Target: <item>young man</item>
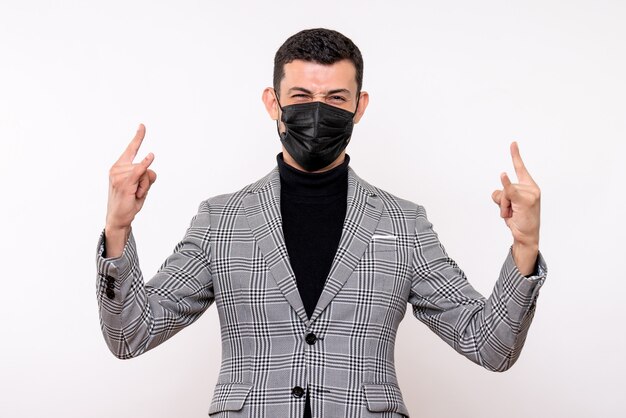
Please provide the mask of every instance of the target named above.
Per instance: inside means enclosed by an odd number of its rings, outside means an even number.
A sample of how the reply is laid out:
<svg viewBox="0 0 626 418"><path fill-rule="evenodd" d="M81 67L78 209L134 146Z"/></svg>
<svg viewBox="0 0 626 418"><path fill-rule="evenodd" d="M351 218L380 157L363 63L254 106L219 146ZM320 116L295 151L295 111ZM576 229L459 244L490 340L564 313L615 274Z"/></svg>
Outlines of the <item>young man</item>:
<svg viewBox="0 0 626 418"><path fill-rule="evenodd" d="M414 315L460 353L489 370L504 371L518 359L533 313L538 292L545 278L546 266L538 252L540 191L523 165L516 143L510 147L519 184L502 175L503 188L492 195L512 233L513 244L489 300L477 293L442 248L421 206L395 197L363 181L351 170L345 150L354 128L364 113L370 99L362 87L363 62L359 50L348 38L332 30L314 29L295 34L282 45L275 56L274 87L263 91L263 101L271 118L276 120L283 151L277 158L277 167L263 178L237 192L204 201L184 237L156 275L144 285L130 224L141 208L156 175L149 167L155 157L151 153L140 163L133 163L145 133L143 125L111 171L106 227L98 245L98 294L103 332L110 350L120 358L131 358L153 348L196 320L214 301L218 308L222 335L222 366L208 414L217 417L400 417L409 415L398 386L393 360L395 335L408 303L412 303Z"/></svg>

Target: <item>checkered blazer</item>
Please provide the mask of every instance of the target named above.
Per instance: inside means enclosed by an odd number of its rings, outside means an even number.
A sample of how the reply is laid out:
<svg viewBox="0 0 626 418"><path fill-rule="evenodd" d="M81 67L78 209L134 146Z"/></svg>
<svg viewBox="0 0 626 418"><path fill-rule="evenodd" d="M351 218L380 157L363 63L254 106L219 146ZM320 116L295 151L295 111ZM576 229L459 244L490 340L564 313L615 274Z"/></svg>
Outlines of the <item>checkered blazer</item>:
<svg viewBox="0 0 626 418"><path fill-rule="evenodd" d="M235 193L204 200L181 242L152 279L144 283L132 234L120 258L105 260L103 237L99 241L97 290L103 334L110 349L118 358L131 358L153 348L196 320L215 301L221 325L222 355L221 369L208 414L216 418L266 418L303 417L305 403L304 390L309 390L313 417L322 418L408 417L394 368L394 347L397 329L409 302L416 316L459 353L490 370L501 371L510 368L520 354L533 314L537 296L546 272L542 257L539 262L540 276L528 279L519 274L509 251L492 294L487 300L472 288L457 265L447 256L421 206L402 200L364 182L349 169L347 211L340 243L324 288L310 320L307 316L296 285L282 233L279 172L276 168L261 180Z"/></svg>

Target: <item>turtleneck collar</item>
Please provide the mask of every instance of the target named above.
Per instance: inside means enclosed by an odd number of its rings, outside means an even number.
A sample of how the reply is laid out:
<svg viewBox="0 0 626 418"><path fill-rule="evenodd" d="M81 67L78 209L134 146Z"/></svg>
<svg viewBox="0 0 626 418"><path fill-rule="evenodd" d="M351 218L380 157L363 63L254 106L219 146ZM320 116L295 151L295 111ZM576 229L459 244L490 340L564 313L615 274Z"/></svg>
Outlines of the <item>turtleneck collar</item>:
<svg viewBox="0 0 626 418"><path fill-rule="evenodd" d="M347 153L342 164L330 170L320 173L310 173L298 170L284 162L282 153L277 155L277 160L281 183L281 192L294 195L303 196L331 196L347 192L348 166L350 159Z"/></svg>

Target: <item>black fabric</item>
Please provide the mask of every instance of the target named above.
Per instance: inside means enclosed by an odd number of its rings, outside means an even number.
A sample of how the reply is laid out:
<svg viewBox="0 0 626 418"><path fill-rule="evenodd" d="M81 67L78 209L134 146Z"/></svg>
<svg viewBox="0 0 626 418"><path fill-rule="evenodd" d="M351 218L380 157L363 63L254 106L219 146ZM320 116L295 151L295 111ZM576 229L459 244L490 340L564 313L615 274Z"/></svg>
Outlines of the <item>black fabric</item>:
<svg viewBox="0 0 626 418"><path fill-rule="evenodd" d="M311 317L323 288L339 243L347 206L347 182L349 157L338 167L323 173L307 173L286 165L280 153L277 158L281 181L281 211L284 235L291 266L295 274L298 289L308 317Z"/></svg>
<svg viewBox="0 0 626 418"><path fill-rule="evenodd" d="M305 405L305 411L303 417L304 418L312 418L312 414L311 410L310 401L309 390L307 386L306 398Z"/></svg>
<svg viewBox="0 0 626 418"><path fill-rule="evenodd" d="M318 101L288 105L281 108L281 118L285 127L285 132L279 134L283 145L292 158L307 171L314 171L322 169L334 162L349 143L353 129L355 113Z"/></svg>
<svg viewBox="0 0 626 418"><path fill-rule="evenodd" d="M349 156L345 155L345 160L341 165L323 173L305 173L285 164L281 153L277 157L281 181L281 212L284 236L291 266L295 274L297 285L306 313L310 319L321 294L339 244L347 208L348 170ZM304 418L311 418L309 390L307 386Z"/></svg>

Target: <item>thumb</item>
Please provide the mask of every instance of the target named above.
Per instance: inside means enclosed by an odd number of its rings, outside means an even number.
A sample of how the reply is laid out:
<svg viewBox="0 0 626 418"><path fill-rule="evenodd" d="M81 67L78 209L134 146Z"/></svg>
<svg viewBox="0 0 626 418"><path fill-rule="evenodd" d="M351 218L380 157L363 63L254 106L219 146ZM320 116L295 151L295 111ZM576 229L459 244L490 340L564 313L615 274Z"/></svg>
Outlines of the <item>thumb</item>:
<svg viewBox="0 0 626 418"><path fill-rule="evenodd" d="M151 185L155 182L157 178L157 173L150 169L147 170L149 180L149 184Z"/></svg>
<svg viewBox="0 0 626 418"><path fill-rule="evenodd" d="M150 181L150 176L148 172L145 172L140 178L138 183L138 187L136 193L136 198L140 200L144 198L146 198L145 197L153 182Z"/></svg>
<svg viewBox="0 0 626 418"><path fill-rule="evenodd" d="M493 201L499 206L500 204L501 197L503 192L500 190L495 190L492 194L491 196Z"/></svg>

